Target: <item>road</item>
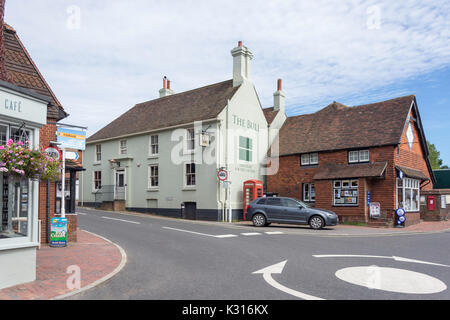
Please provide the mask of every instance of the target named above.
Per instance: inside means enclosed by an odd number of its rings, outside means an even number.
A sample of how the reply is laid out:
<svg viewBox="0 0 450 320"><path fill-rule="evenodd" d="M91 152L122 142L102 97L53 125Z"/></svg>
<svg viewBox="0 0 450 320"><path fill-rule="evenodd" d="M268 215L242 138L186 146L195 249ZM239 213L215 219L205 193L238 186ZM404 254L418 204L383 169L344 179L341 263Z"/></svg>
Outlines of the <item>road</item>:
<svg viewBox="0 0 450 320"><path fill-rule="evenodd" d="M368 300L417 299L450 300L450 257L449 253L450 233L380 236L340 237L321 236L320 231L307 230L295 235L295 228L286 229L275 225L261 229L251 227L202 222L187 221L140 215L135 215L79 209L79 227L107 238L121 246L127 252L128 262L124 269L112 279L90 290L69 299L102 299L201 300L292 300L305 299L345 300Z"/></svg>

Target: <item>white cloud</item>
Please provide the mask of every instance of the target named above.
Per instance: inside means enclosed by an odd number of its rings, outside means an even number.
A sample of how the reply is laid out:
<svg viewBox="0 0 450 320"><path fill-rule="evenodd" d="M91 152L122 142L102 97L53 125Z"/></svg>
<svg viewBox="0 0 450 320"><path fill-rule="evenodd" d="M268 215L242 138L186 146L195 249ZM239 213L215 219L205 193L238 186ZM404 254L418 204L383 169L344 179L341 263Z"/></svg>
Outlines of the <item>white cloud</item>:
<svg viewBox="0 0 450 320"><path fill-rule="evenodd" d="M335 100L351 105L371 102L410 93L395 84L450 65L449 2L441 2L438 7L431 1L294 1L165 1L81 0L75 1L33 0L7 1L6 21L15 27L28 50L61 101L72 115L66 122L90 126L90 135L137 103L156 98L164 74L172 80L174 89L178 92L232 78L232 62L230 51L240 39L255 53L252 71L255 84L264 107L271 106L277 78L283 78L290 114L311 112ZM81 10L80 29L67 28L68 15L67 7L77 5ZM380 13L380 29L369 29L367 8L376 5Z"/></svg>

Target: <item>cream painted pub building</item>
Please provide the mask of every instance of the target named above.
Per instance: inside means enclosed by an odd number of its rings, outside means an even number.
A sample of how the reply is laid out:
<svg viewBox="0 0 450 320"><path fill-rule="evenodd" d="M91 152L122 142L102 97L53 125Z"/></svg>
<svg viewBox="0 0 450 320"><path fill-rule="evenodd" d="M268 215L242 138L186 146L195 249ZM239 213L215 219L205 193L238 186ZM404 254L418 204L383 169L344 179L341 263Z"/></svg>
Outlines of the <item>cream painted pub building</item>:
<svg viewBox="0 0 450 320"><path fill-rule="evenodd" d="M263 110L250 76L251 62L254 55L240 42L231 52L233 59L233 79L185 92L176 94L171 90L170 81L164 80L159 99L138 104L102 129L88 138L86 151L83 160L83 165L87 170L81 177L82 193L81 204L87 206L98 206L119 210L130 210L183 218L219 221L225 219L226 210L232 209L234 219L242 219L243 185L245 181L253 179L264 181L267 168L267 153L285 120L285 99L280 80L274 96L274 107ZM229 183L220 182L217 174L220 169L227 170Z"/></svg>

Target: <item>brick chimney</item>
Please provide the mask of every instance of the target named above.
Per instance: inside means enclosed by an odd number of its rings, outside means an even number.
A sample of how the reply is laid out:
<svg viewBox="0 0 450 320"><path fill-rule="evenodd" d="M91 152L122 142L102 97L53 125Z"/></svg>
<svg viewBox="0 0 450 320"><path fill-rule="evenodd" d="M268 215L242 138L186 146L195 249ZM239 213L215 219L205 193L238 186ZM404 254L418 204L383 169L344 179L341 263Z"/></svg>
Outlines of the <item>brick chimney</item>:
<svg viewBox="0 0 450 320"><path fill-rule="evenodd" d="M285 95L283 91L282 90L282 79L278 79L277 87L277 91L274 94L274 111L280 111L285 112Z"/></svg>
<svg viewBox="0 0 450 320"><path fill-rule="evenodd" d="M12 82L6 70L5 61L5 55L4 34L4 24L5 4L6 0L0 0L0 80Z"/></svg>
<svg viewBox="0 0 450 320"><path fill-rule="evenodd" d="M244 80L251 80L251 62L253 58L253 54L247 47L243 46L242 41L238 41L238 46L231 51L233 58L233 85L234 87L238 86L244 82Z"/></svg>
<svg viewBox="0 0 450 320"><path fill-rule="evenodd" d="M172 95L175 93L171 90L171 84L170 80L167 79L167 77L164 77L163 80L163 88L159 90L160 95L160 99L161 98Z"/></svg>

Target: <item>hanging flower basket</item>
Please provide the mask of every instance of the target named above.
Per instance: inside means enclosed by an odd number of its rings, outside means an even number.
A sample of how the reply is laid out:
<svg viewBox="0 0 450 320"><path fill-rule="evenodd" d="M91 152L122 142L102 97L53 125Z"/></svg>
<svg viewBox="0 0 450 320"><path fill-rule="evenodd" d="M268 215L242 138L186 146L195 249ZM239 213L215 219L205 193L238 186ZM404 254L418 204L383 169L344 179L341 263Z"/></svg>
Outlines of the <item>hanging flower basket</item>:
<svg viewBox="0 0 450 320"><path fill-rule="evenodd" d="M54 181L59 180L60 172L60 162L50 157L45 153L38 150L33 150L25 146L23 142L13 142L13 140L9 140L7 144L0 147L0 172L4 175L20 178L26 178L35 180Z"/></svg>

